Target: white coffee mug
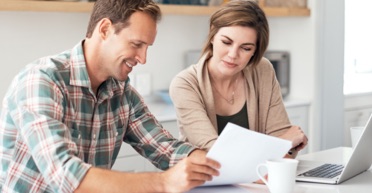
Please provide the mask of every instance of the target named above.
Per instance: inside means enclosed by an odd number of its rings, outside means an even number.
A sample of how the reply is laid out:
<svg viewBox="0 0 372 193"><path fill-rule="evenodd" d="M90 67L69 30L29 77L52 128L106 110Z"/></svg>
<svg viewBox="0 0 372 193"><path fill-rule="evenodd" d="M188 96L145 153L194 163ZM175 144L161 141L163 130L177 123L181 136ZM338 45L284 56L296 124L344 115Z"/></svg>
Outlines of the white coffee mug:
<svg viewBox="0 0 372 193"><path fill-rule="evenodd" d="M350 127L350 132L351 140L352 148L356 148L355 147L360 138L363 131L364 127Z"/></svg>
<svg viewBox="0 0 372 193"><path fill-rule="evenodd" d="M260 164L257 166L256 170L257 174L260 178L268 187L271 193L289 193L293 192L294 187L295 183L296 172L298 163L298 160L286 158L282 158L280 159L275 159L267 160L266 163ZM261 169L264 167L268 168L267 169L268 175L268 180L265 179L264 174L261 173Z"/></svg>

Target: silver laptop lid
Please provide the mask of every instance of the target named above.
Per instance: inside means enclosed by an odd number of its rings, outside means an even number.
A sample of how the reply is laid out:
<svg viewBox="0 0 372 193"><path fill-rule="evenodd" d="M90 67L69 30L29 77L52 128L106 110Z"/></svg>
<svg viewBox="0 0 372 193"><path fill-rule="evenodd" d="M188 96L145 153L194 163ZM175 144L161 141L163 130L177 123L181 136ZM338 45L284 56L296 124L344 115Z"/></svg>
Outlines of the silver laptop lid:
<svg viewBox="0 0 372 193"><path fill-rule="evenodd" d="M339 181L336 183L340 183L369 169L372 163L372 114L371 114L367 122L359 140L356 145L342 173L341 173Z"/></svg>

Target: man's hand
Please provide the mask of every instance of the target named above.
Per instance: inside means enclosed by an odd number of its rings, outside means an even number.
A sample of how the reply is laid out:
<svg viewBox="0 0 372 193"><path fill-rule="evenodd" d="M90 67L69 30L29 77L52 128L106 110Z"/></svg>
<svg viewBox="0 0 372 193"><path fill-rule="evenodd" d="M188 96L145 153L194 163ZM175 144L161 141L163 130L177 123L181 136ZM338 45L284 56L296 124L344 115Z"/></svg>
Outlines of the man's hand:
<svg viewBox="0 0 372 193"><path fill-rule="evenodd" d="M189 190L195 187L203 184L207 181L211 180L213 176L218 176L219 174L218 169L220 168L220 164L213 160L206 157L206 152L201 150L195 150L188 156L190 157L185 158L178 163L174 166L163 173L162 172L162 176L164 181L164 187L167 192L184 192Z"/></svg>

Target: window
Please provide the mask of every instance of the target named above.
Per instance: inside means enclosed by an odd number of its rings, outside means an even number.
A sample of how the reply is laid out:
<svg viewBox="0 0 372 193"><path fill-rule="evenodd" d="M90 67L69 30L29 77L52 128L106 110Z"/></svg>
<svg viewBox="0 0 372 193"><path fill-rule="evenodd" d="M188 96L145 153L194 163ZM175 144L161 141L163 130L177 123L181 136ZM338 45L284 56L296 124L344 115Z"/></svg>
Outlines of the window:
<svg viewBox="0 0 372 193"><path fill-rule="evenodd" d="M370 23L370 18L372 18L372 13L371 9L372 5L372 1L368 0L345 0L345 52L344 75L344 95L359 93L372 92L372 26Z"/></svg>

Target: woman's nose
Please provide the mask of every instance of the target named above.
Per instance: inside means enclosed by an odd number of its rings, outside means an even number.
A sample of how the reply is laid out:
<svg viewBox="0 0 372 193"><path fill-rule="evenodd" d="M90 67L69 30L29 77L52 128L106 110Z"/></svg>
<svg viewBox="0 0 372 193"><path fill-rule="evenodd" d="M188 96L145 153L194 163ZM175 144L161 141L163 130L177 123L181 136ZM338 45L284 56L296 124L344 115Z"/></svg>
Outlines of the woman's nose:
<svg viewBox="0 0 372 193"><path fill-rule="evenodd" d="M237 57L238 53L237 54L237 49L233 47L230 47L228 54L229 57L234 59L235 58Z"/></svg>

